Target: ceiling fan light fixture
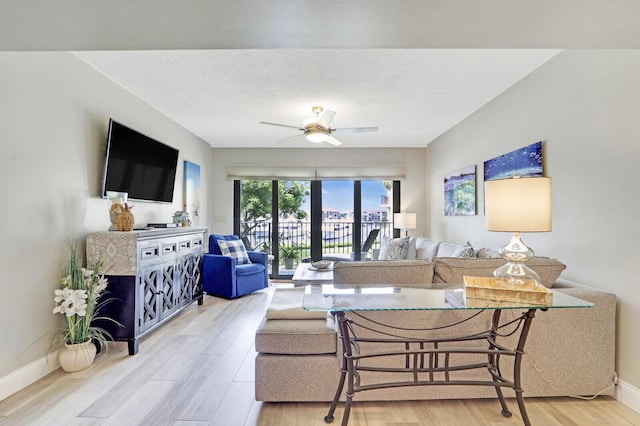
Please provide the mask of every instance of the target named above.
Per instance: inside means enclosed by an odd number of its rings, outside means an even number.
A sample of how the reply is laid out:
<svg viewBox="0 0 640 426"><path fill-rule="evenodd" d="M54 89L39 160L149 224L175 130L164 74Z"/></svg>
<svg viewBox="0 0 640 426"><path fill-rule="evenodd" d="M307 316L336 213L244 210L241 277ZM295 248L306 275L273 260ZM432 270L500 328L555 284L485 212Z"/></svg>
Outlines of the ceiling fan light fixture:
<svg viewBox="0 0 640 426"><path fill-rule="evenodd" d="M306 134L306 137L310 142L317 143L323 142L327 140L329 136L329 133L317 130L315 131L311 131Z"/></svg>
<svg viewBox="0 0 640 426"><path fill-rule="evenodd" d="M303 127L308 128L316 125L318 121L318 117L308 117L303 120Z"/></svg>
<svg viewBox="0 0 640 426"><path fill-rule="evenodd" d="M339 129L331 128L331 124L334 118L337 113L335 111L325 110L322 107L316 106L311 109L316 116L307 118L303 120L303 129L297 126L285 124L266 122L259 122L262 124L296 129L303 132L303 133L282 139L278 141L279 143L288 142L297 138L303 136L309 141L313 143L319 143L326 142L332 145L337 146L343 144L331 135L335 131L342 133L352 133L371 132L378 131L378 127L337 128Z"/></svg>

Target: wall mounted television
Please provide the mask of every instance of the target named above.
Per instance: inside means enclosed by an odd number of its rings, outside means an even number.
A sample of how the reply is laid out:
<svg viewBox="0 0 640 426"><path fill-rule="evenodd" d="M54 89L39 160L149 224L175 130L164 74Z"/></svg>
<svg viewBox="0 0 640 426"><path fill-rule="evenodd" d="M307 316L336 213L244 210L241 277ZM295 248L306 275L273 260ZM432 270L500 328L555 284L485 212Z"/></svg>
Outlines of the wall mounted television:
<svg viewBox="0 0 640 426"><path fill-rule="evenodd" d="M106 197L106 191L127 192L129 199L172 203L179 151L156 140L142 134L110 118L107 144L107 151L102 186L102 197Z"/></svg>

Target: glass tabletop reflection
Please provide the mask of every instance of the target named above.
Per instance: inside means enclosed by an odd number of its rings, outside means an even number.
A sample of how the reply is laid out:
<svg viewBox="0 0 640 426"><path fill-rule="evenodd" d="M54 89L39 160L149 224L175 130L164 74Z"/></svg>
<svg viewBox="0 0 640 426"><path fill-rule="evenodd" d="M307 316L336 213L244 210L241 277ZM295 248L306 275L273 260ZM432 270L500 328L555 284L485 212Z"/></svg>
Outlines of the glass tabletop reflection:
<svg viewBox="0 0 640 426"><path fill-rule="evenodd" d="M585 308L594 307L593 303L550 289L552 293L552 302L545 305L485 299L477 299L467 298L462 285L439 288L419 288L396 286L377 285L355 286L345 285L319 284L306 286L303 302L303 309L311 311L360 311L383 310L454 310L477 309L542 309L565 308Z"/></svg>

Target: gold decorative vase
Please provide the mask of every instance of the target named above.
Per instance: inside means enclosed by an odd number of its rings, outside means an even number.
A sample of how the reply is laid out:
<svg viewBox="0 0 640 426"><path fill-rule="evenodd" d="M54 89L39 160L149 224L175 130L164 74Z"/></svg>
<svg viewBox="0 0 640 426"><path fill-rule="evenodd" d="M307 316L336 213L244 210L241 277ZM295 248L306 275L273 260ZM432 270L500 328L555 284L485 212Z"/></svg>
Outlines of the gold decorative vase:
<svg viewBox="0 0 640 426"><path fill-rule="evenodd" d="M111 225L109 228L109 231L116 231L121 230L117 223L117 219L120 213L123 211L125 203L127 203L128 193L124 192L107 191L106 193L108 206L109 210L109 214Z"/></svg>

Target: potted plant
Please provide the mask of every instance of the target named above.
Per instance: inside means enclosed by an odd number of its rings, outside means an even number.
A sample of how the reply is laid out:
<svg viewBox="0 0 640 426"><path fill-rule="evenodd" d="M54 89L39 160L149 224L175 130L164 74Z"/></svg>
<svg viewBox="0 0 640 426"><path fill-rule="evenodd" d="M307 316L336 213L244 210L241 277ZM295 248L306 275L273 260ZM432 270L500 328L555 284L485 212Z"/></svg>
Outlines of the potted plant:
<svg viewBox="0 0 640 426"><path fill-rule="evenodd" d="M294 261L299 260L300 254L300 246L296 244L291 244L289 245L281 245L279 252L280 256L284 259L285 265L285 269L293 269Z"/></svg>
<svg viewBox="0 0 640 426"><path fill-rule="evenodd" d="M100 349L107 348L107 342L112 339L111 335L103 329L93 326L92 322L98 318L99 308L110 300L99 300L105 293L109 281L104 276L100 274L101 262L89 268L82 267L82 262L77 250L76 243L69 242L70 257L64 270L61 282L61 288L54 291L54 301L56 305L52 312L64 315L65 324L61 337L64 346L61 350L59 356L60 363L63 369L69 372L78 371L87 367L93 362L97 351L96 343Z"/></svg>

